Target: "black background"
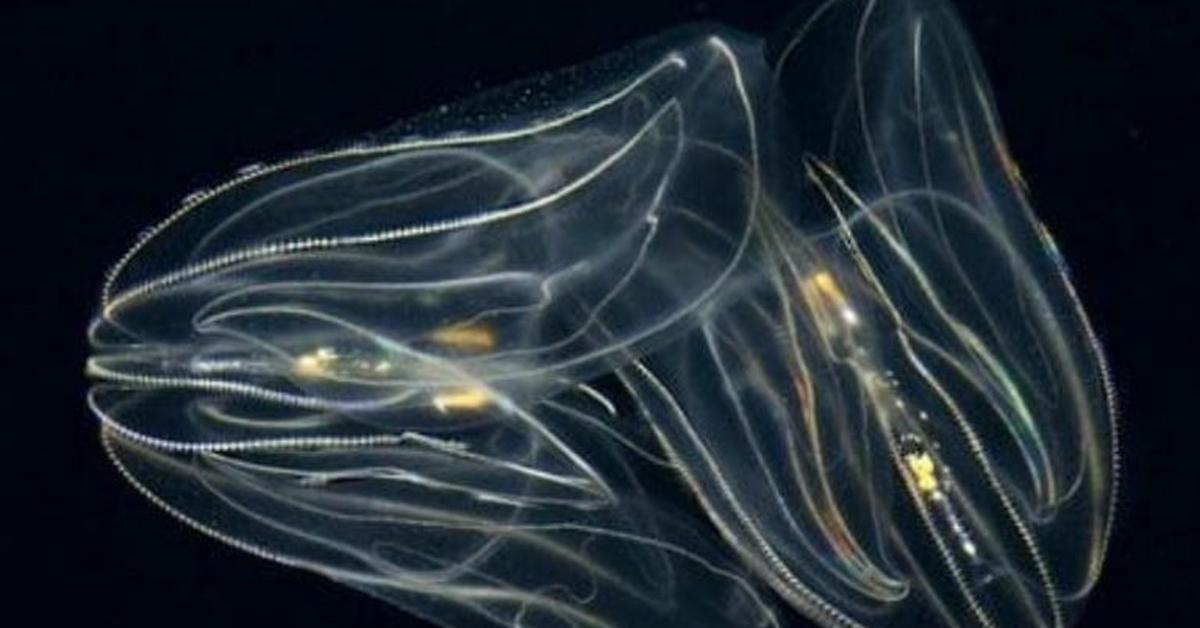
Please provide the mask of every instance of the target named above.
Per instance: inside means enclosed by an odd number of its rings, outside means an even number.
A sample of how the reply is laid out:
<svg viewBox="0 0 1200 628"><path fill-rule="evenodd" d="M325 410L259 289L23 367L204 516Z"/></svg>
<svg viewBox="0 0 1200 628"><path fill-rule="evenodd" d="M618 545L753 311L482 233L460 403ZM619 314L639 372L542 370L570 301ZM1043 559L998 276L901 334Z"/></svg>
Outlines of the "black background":
<svg viewBox="0 0 1200 628"><path fill-rule="evenodd" d="M143 228L171 210L177 199L246 165L351 138L485 87L581 61L682 22L712 18L755 32L767 31L794 3L637 1L545 2L398 1L367 3L256 3L200 2L7 4L0 16L0 147L3 151L2 242L6 288L0 300L5 315L0 443L8 497L0 511L0 548L10 583L0 589L5 626L38 626L69 618L93 626L338 626L418 626L398 610L313 576L268 564L219 545L171 521L123 484L103 460L83 400L84 331L103 272ZM1014 152L1033 191L1034 202L1073 267L1078 290L1108 351L1121 397L1124 456L1119 512L1107 571L1082 620L1082 626L1195 626L1199 485L1196 282L1198 236L1196 132L1200 81L1200 13L1193 2L964 0L957 3L980 48Z"/></svg>

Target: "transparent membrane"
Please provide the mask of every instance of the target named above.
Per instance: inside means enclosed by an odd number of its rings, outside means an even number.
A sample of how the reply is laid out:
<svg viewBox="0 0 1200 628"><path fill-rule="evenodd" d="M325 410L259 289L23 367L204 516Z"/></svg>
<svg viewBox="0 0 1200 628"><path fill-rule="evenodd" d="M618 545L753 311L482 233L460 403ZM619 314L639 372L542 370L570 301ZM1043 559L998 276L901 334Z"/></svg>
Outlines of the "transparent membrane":
<svg viewBox="0 0 1200 628"><path fill-rule="evenodd" d="M1070 623L1100 573L1114 504L1116 441L1112 393L1104 362L1052 239L1030 210L978 60L952 9L935 0L833 0L804 11L767 41L711 24L683 29L537 83L557 87L540 100L510 98L530 86L516 86L456 107L468 132L376 135L369 141L245 169L229 182L188 197L176 212L146 232L110 272L92 328L90 405L101 422L102 441L121 472L153 502L207 534L263 557L317 572L447 626L783 626L796 611L825 626L1062 626Z"/></svg>

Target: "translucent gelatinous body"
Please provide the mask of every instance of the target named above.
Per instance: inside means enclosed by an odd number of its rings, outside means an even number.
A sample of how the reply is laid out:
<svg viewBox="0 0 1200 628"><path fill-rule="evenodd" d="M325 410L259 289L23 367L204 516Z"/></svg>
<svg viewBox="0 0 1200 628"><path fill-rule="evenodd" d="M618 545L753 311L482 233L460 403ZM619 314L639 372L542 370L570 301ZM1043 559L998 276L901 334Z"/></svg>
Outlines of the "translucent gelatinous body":
<svg viewBox="0 0 1200 628"><path fill-rule="evenodd" d="M789 607L826 626L1062 626L1068 624L1101 571L1114 497L1116 443L1110 387L1100 353L1049 234L1032 215L971 44L950 10L937 1L833 0L802 16L770 44L717 26L681 30L572 73L593 82L569 99L471 132L361 144L246 170L224 185L196 195L142 238L112 271L92 330L91 401L113 462L151 500L208 534L265 557L321 573L446 625L477 625L482 619L505 626L782 625Z"/></svg>

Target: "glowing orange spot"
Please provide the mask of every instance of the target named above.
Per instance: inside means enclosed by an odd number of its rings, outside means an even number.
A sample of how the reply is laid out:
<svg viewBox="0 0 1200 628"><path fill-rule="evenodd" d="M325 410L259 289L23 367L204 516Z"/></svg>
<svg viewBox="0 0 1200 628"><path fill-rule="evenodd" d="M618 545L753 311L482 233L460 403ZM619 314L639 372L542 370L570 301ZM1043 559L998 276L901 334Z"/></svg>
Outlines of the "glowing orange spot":
<svg viewBox="0 0 1200 628"><path fill-rule="evenodd" d="M840 288L830 274L824 270L815 275L809 280L819 293L832 302L837 305L841 305L845 303L845 298Z"/></svg>
<svg viewBox="0 0 1200 628"><path fill-rule="evenodd" d="M841 326L854 327L859 324L859 315L850 305L845 295L831 274L826 271L820 271L802 282L800 287L802 293L812 306L820 328L827 334L836 333Z"/></svg>
<svg viewBox="0 0 1200 628"><path fill-rule="evenodd" d="M476 352L485 352L492 351L496 345L496 336L491 328L480 325L453 325L436 330L429 335L431 340L439 344L458 350Z"/></svg>

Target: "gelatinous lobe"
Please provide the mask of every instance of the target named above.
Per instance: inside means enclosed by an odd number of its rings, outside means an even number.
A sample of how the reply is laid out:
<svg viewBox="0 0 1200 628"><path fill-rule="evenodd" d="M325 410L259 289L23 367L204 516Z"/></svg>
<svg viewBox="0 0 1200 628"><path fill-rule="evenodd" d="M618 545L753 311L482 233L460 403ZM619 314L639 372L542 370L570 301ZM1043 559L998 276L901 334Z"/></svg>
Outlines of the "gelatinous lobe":
<svg viewBox="0 0 1200 628"><path fill-rule="evenodd" d="M1102 356L1049 234L1032 213L971 44L949 8L933 0L832 0L801 15L769 43L717 26L686 28L565 74L554 104L509 115L471 133L378 139L241 171L234 180L188 197L178 211L145 233L109 274L92 337L90 405L101 421L103 442L119 470L152 501L203 532L260 556L324 574L444 625L567 626L785 626L795 612L826 626L1064 626L1072 620L1100 572L1114 504L1116 445L1112 395Z"/></svg>

